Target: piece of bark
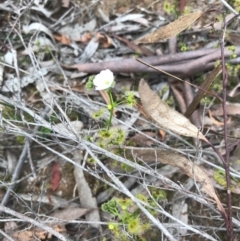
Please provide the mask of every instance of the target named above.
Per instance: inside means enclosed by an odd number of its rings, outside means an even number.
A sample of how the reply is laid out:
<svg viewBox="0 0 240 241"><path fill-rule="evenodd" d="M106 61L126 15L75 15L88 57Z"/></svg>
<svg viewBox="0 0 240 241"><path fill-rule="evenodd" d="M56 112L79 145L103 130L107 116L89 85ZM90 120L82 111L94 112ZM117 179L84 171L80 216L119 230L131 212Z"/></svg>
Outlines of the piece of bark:
<svg viewBox="0 0 240 241"><path fill-rule="evenodd" d="M202 56L203 52L191 51L193 52L180 53L168 55L154 57L142 58L143 61L149 64L153 65L162 70L173 74L177 74L185 76L189 76L213 68L214 64L212 63L221 57L221 49L216 50L208 50L210 54ZM112 61L97 63L92 63L78 64L70 66L64 66L71 69L77 69L81 72L90 73L99 73L101 70L108 69L115 73L135 73L157 72L153 68L147 67L142 64L137 62L136 59L131 59L123 60L116 61ZM229 57L234 53L226 48L224 50L225 59ZM240 54L240 46L235 48L234 54L239 57ZM203 57L198 58L193 53L198 54ZM184 59L189 61L183 62ZM163 63L166 65L158 65ZM201 50L206 53L206 50ZM182 59L179 59L181 55ZM182 62L176 62L177 60ZM195 58L194 60L191 58ZM170 64L174 62L174 64Z"/></svg>
<svg viewBox="0 0 240 241"><path fill-rule="evenodd" d="M130 66L134 65L136 70L142 67L142 64L140 64L134 59L120 59L122 60L112 61L107 61L105 62L93 63L77 64L70 66L63 65L63 67L70 69L79 69L79 71L89 73L97 73L104 69L106 69L116 65L122 68L117 72L123 72L127 71L128 73L128 66ZM165 55L149 57L142 58L143 61L153 65L167 64L186 60L193 59L212 53L216 51L215 49L208 49L202 50L204 49L200 50L192 51L181 53L180 53ZM115 73L118 70L116 69Z"/></svg>

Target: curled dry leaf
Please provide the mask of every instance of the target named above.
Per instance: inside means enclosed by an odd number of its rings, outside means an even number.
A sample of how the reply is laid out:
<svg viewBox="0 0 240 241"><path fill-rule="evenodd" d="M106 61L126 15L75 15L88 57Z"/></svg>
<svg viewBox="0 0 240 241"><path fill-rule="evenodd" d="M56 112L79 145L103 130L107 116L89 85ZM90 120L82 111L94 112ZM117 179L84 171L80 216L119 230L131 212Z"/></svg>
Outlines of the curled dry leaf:
<svg viewBox="0 0 240 241"><path fill-rule="evenodd" d="M163 40L165 40L177 35L178 34L188 27L199 18L202 14L203 13L199 11L199 12L190 13L190 14L183 16L179 18L175 21L159 29L158 29L152 33L149 34L141 39L136 41L136 43L154 43L159 42Z"/></svg>
<svg viewBox="0 0 240 241"><path fill-rule="evenodd" d="M101 226L98 222L100 221L100 216L96 199L92 194L92 190L89 185L84 175L84 173L82 169L76 166L75 165L74 174L78 191L78 195L80 200L81 207L86 209L90 209L93 210L85 215L86 221L88 221L92 222L90 226L96 228L100 231L102 230ZM81 151L77 150L76 149L73 153L73 160L80 165L83 158Z"/></svg>
<svg viewBox="0 0 240 241"><path fill-rule="evenodd" d="M67 45L71 43L71 40L67 37L64 35L58 36L60 35L53 35L54 39L56 39L56 40L61 42L63 44Z"/></svg>
<svg viewBox="0 0 240 241"><path fill-rule="evenodd" d="M221 66L217 66L219 67L214 68L207 76L203 83L201 84L201 88L205 90L208 90L215 79L222 71L222 67ZM185 115L185 117L189 118L195 110L199 104L205 93L203 90L199 89L197 93L192 101L188 107L188 108L184 115Z"/></svg>
<svg viewBox="0 0 240 241"><path fill-rule="evenodd" d="M106 34L97 33L96 36L96 37L98 40L102 48L108 48L113 45L113 40Z"/></svg>
<svg viewBox="0 0 240 241"><path fill-rule="evenodd" d="M79 218L83 216L92 211L92 209L83 208L77 207L73 207L69 205L69 206L63 209L59 210L58 210L50 216L58 219L67 220L74 220Z"/></svg>
<svg viewBox="0 0 240 241"><path fill-rule="evenodd" d="M228 97L235 97L239 95L240 95L240 84L239 84L233 88L228 95L230 96Z"/></svg>
<svg viewBox="0 0 240 241"><path fill-rule="evenodd" d="M43 32L51 38L54 43L55 43L55 41L51 31L44 25L40 23L36 22L35 22L28 25L24 25L23 28L23 32L27 34L33 31L38 32Z"/></svg>
<svg viewBox="0 0 240 241"><path fill-rule="evenodd" d="M207 142L208 142L204 135L200 132L196 126L191 123L188 119L178 112L171 108L164 102L151 90L145 80L141 79L139 86L139 93L142 104L145 112L158 124L163 128L171 131L175 133L180 135L187 136L195 138L199 138Z"/></svg>
<svg viewBox="0 0 240 241"><path fill-rule="evenodd" d="M226 103L226 114L228 115L235 116L240 115L240 104L238 103ZM215 109L211 112L212 116L222 116L223 114L223 112L222 105L217 105L212 107Z"/></svg>
<svg viewBox="0 0 240 241"><path fill-rule="evenodd" d="M127 150L127 154L126 152L127 158L129 155L133 155L145 161L150 159L151 157L154 161L156 160L164 164L167 164L178 168L191 178L195 180L201 184L201 191L213 198L216 202L218 208L225 217L226 214L222 204L219 199L216 193L213 185L210 179L206 173L205 170L195 163L194 163L186 157L184 155L174 152L171 150L155 150L147 148L136 149L136 148L133 150Z"/></svg>
<svg viewBox="0 0 240 241"><path fill-rule="evenodd" d="M212 197L216 202L217 206L220 211L224 213L225 211L221 203L216 194L212 183L208 176L203 169L184 156L174 152L167 150L162 150L160 156L159 161L165 164L169 164L170 165L179 167L183 172L193 179L194 179L198 182L201 183L202 187L201 190L205 193Z"/></svg>

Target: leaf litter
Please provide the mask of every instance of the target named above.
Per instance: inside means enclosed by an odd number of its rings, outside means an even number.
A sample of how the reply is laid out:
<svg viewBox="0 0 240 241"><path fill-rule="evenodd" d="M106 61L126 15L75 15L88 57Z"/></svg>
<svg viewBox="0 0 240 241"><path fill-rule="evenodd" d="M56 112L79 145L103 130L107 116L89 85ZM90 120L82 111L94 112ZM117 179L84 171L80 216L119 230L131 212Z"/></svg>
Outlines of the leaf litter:
<svg viewBox="0 0 240 241"><path fill-rule="evenodd" d="M136 43L155 43L164 40L168 39L175 36L184 30L197 20L202 14L202 12L195 12L183 16L181 17L169 24L144 37L136 41Z"/></svg>
<svg viewBox="0 0 240 241"><path fill-rule="evenodd" d="M194 125L185 117L181 114L171 108L164 102L150 89L145 80L141 79L139 85L139 93L141 101L143 105L144 109L148 115L164 129L172 131L177 134L181 135L188 136L195 138L199 138L203 140L208 142L204 135L200 132L198 128Z"/></svg>
<svg viewBox="0 0 240 241"><path fill-rule="evenodd" d="M151 71L138 63L138 69L133 70L132 66L128 63L124 64L124 59L134 60L135 55L150 56L158 51L166 53L166 49L161 46L136 46L137 41L152 43L162 42L166 44L165 40L179 34L202 16L203 11L198 11L183 16L150 34L146 34L155 24L159 26L166 22L167 15L154 11L155 7L163 3L154 3L144 7L117 13L111 10L112 2L106 5L108 9L96 2L82 7L80 12L76 11L77 2L63 1L63 8L52 3L34 1L29 7L31 20L27 19L20 25L19 33L12 34L11 25L9 29L13 48L17 50L17 56L11 51L5 52L1 60L0 72L1 94L13 97L18 103L14 108L21 109L22 113L15 112L16 120L6 119L5 112L3 116L4 127L11 134L21 133L22 137L32 134L31 126L37 119L38 112L42 112L41 105L49 105L51 109L51 115L47 121L49 130L43 129L36 134L38 139L47 141L43 149L38 146L38 152L32 145L28 154L29 166L34 167L36 160L48 150L66 157L71 157L77 147L76 160L80 159L85 164L79 163L77 168L82 167L85 171L79 170L80 178L75 177L78 188L78 195L82 206L70 211L66 210L59 211L58 219L74 220L83 216L102 232L108 230L93 222L106 221L99 212L100 205L97 201L95 190L99 190L103 187L91 188L83 175L88 172L95 174L90 183L97 176L103 181L102 171L94 162L90 162L87 158L80 158L82 150L78 152L82 137L91 139L102 127L102 123L107 119L109 115L103 115L97 121L92 119L93 115L103 107L102 99L96 91L90 92L83 88L77 92L79 83L84 84L87 80L88 75L81 69L81 64L93 63L86 68L87 73L94 73L101 72L92 67L104 61L119 58L120 62L115 62L116 72L121 73L116 77L118 90L115 94L117 99L124 91L124 81L135 83L140 78L136 72L145 72ZM146 123L136 112L136 108L122 105L117 109L113 122L113 126L117 125L125 130L128 136L125 143L129 148L131 141L140 146L150 145L154 147L152 152L156 153L156 149L164 145L174 145L173 141L169 141L170 133L160 142L158 134L153 131L154 122L159 127L177 134L183 137L174 137L183 145L187 145L186 150L194 147L191 143L186 144L184 136L207 141L204 134L184 116L163 102L149 87L144 80L140 80L139 93L144 110L150 118L151 122ZM172 167L176 174L175 166L199 184L201 191L215 200L218 209L225 212L213 187L214 180L210 180L204 169L185 156L168 150L157 150L157 166L161 163ZM67 163L58 160L49 177L48 184L54 193L44 199L44 205L54 205L55 198L51 204L51 197L63 195L63 200L67 201L68 197L61 186L62 182L70 183L70 178L62 175L69 173L73 176L73 167L63 166ZM45 173L37 171L38 177L31 182L37 192L38 201L33 202L41 203L41 188L47 190L41 183L45 183ZM122 167L114 161L105 159L104 155L100 157L108 164L109 169L118 172L118 178L124 183ZM138 182L143 189L147 190L140 171L138 176L133 170L124 169L126 174L133 178L131 186ZM23 232L25 240L31 239L34 232L39 239L45 238L49 241L52 237L42 230L35 231ZM165 65L171 70L173 61L178 65L185 58L183 53L182 57L173 56ZM203 92L199 91L198 99L193 99L191 110L197 108L203 96ZM123 191L112 188L104 202ZM152 170L144 161L153 153L139 151L140 155L144 156L142 164ZM28 108L36 110L31 117L22 115L24 108ZM15 14L19 14L18 8L12 6L6 1L5 10L11 8ZM74 72L73 68L62 69L63 64L79 68L79 72ZM238 94L238 84L229 96L235 98ZM68 232L64 226L56 227L56 231L64 233ZM18 195L31 204L33 200L28 198L22 194ZM238 105L231 115L238 115ZM26 98L21 100L17 96L22 93ZM101 6L101 11L95 11L95 6ZM66 203L60 201L58 206L64 207ZM14 39L17 34L20 38L20 42ZM187 31L180 37L186 39ZM216 117L221 121L222 112ZM201 31L198 25L193 31ZM230 33L230 39L238 35ZM17 65L20 73L14 73ZM216 76L209 79L208 84L214 80ZM5 98L0 98L5 104L3 110L6 106ZM184 221L188 226L191 218L189 219ZM234 182L236 193L238 182ZM32 93L36 98L28 98ZM9 117L14 111L10 108ZM78 114L70 116L69 112ZM136 151L130 154L139 155ZM17 125L20 117L21 125ZM73 192L69 185L68 191ZM194 41L190 40L192 44L194 49ZM19 58L19 64L14 60ZM74 143L78 138L79 144ZM193 56L189 60L197 59ZM188 231L181 234L188 235ZM10 98L8 104L13 102ZM180 220L181 215L176 214ZM202 52L202 57L207 53ZM16 139L21 141L21 136ZM204 230L201 235L206 235ZM167 57L162 55L160 59ZM153 78L159 80L153 74ZM23 104L21 108L19 102ZM50 148L55 145L54 149Z"/></svg>

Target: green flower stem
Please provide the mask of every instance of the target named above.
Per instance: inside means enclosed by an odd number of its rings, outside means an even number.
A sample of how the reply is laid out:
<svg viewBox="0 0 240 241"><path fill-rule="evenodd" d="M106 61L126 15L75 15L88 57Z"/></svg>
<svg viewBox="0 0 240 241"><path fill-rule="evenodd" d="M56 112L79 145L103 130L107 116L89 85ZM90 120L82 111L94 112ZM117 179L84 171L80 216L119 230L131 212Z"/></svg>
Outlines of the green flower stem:
<svg viewBox="0 0 240 241"><path fill-rule="evenodd" d="M115 106L115 104L113 100L112 94L110 88L107 92L110 100L110 103L111 107L109 109L110 113L110 117L108 121L107 128L107 130L109 130L112 120L114 108Z"/></svg>

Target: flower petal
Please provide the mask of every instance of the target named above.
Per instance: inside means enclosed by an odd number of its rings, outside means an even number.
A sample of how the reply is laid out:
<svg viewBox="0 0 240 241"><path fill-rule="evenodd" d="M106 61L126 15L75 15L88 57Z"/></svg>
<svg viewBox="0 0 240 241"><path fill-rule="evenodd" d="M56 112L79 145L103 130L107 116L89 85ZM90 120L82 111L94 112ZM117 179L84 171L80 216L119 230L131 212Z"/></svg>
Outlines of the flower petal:
<svg viewBox="0 0 240 241"><path fill-rule="evenodd" d="M102 90L110 88L113 85L114 81L114 76L112 72L108 69L106 70L104 70L100 72L100 73L96 75L93 81L94 86L95 84L95 89L98 90Z"/></svg>

